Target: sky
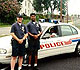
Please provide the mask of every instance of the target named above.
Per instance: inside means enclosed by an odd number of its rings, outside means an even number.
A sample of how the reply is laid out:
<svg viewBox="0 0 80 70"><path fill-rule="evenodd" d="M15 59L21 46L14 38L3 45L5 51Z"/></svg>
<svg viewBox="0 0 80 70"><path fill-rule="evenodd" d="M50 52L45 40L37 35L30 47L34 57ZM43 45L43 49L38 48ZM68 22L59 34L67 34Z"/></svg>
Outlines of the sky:
<svg viewBox="0 0 80 70"><path fill-rule="evenodd" d="M69 15L76 14L80 14L80 0L69 0L68 5L68 11Z"/></svg>

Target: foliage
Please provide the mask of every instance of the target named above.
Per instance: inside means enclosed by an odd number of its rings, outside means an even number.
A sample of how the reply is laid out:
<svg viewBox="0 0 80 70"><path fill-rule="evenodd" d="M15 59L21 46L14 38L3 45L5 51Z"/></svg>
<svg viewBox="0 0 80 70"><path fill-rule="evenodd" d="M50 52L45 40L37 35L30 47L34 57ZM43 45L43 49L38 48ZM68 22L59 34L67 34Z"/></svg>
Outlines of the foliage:
<svg viewBox="0 0 80 70"><path fill-rule="evenodd" d="M69 1L67 0L62 0L62 14L64 14L65 16L66 12L66 3L65 5L66 1ZM58 9L59 12L60 10L60 0L59 0Z"/></svg>
<svg viewBox="0 0 80 70"><path fill-rule="evenodd" d="M18 2L22 2L24 0L17 0Z"/></svg>
<svg viewBox="0 0 80 70"><path fill-rule="evenodd" d="M43 0L33 0L33 6L34 8L37 12L42 11L43 6L42 8L41 3L42 5L41 1Z"/></svg>
<svg viewBox="0 0 80 70"><path fill-rule="evenodd" d="M30 20L30 17L29 17L25 15L23 17L23 24L27 24Z"/></svg>
<svg viewBox="0 0 80 70"><path fill-rule="evenodd" d="M4 23L11 23L11 24L15 21L16 17L20 10L20 5L17 1L9 0L0 0L0 21Z"/></svg>
<svg viewBox="0 0 80 70"><path fill-rule="evenodd" d="M56 9L58 9L59 12L60 10L60 0L33 0L33 4L34 8L37 12L42 12L43 8L48 11L49 6L50 7L52 12L53 11ZM65 14L66 12L65 7L67 6L65 4L67 0L62 0L62 7L63 11L62 9L62 14ZM52 5L51 2L51 1L53 1ZM52 6L53 6L53 7L52 8Z"/></svg>
<svg viewBox="0 0 80 70"><path fill-rule="evenodd" d="M39 17L39 19L47 19L47 16L42 14L37 14L35 15Z"/></svg>

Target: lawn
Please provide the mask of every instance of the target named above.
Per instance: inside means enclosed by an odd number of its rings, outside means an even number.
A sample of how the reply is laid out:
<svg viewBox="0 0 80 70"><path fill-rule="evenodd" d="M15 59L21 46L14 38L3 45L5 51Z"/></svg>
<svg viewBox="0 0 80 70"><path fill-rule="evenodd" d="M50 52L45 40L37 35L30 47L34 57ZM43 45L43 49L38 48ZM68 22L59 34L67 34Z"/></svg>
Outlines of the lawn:
<svg viewBox="0 0 80 70"><path fill-rule="evenodd" d="M0 23L0 27L11 27L11 25L7 23L3 24L5 23ZM25 20L24 18L23 23L23 24L27 24L30 20L29 19Z"/></svg>
<svg viewBox="0 0 80 70"><path fill-rule="evenodd" d="M0 37L3 37L8 36L10 35L1 35Z"/></svg>
<svg viewBox="0 0 80 70"><path fill-rule="evenodd" d="M10 27L12 25L0 25L0 27Z"/></svg>

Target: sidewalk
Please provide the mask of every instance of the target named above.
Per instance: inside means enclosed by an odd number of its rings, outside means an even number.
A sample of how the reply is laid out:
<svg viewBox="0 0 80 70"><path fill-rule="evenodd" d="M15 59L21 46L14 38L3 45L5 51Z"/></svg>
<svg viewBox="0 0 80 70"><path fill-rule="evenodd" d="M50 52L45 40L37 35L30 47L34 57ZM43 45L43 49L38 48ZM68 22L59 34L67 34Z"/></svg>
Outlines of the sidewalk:
<svg viewBox="0 0 80 70"><path fill-rule="evenodd" d="M10 31L11 27L0 27L0 37L10 35Z"/></svg>

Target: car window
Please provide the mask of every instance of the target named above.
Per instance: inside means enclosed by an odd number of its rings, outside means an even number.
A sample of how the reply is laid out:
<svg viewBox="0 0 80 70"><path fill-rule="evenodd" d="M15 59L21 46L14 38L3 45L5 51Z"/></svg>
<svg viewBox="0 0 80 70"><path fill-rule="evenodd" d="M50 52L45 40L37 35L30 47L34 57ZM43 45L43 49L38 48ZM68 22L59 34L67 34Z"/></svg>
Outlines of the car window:
<svg viewBox="0 0 80 70"><path fill-rule="evenodd" d="M73 27L71 27L73 34L73 35L78 34L77 30Z"/></svg>
<svg viewBox="0 0 80 70"><path fill-rule="evenodd" d="M49 38L59 37L58 36L58 26L54 26L49 28L48 29L45 33L42 38L44 39Z"/></svg>
<svg viewBox="0 0 80 70"><path fill-rule="evenodd" d="M73 34L71 29L70 26L67 25L63 26L65 25L61 26L61 30L62 36L66 36L71 35Z"/></svg>

